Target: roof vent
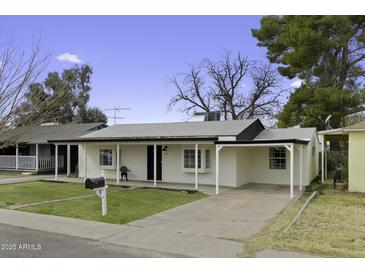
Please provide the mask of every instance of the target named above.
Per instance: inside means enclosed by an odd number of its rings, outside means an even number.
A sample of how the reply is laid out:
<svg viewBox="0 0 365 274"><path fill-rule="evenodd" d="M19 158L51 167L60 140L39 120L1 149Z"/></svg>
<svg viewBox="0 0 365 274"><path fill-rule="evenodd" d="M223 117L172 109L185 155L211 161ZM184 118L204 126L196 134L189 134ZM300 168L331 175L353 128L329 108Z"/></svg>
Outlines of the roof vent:
<svg viewBox="0 0 365 274"><path fill-rule="evenodd" d="M189 120L189 122L194 122L211 121L220 121L220 114L217 112L196 112Z"/></svg>

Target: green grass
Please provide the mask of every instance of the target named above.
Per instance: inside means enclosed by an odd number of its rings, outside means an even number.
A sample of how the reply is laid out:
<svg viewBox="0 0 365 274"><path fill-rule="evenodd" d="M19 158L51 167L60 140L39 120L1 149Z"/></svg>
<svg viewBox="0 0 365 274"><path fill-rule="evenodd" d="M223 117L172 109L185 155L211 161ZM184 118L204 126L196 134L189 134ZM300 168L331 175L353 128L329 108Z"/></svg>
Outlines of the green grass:
<svg viewBox="0 0 365 274"><path fill-rule="evenodd" d="M31 182L15 184L0 185L0 207L7 207L11 205L18 205L42 201L58 199L66 198L90 194L90 191L84 189L82 185L74 184L69 184L53 183L34 181L36 182Z"/></svg>
<svg viewBox="0 0 365 274"><path fill-rule="evenodd" d="M19 173L13 172L1 172L0 170L0 179L5 179L10 178L23 176Z"/></svg>
<svg viewBox="0 0 365 274"><path fill-rule="evenodd" d="M101 217L101 199L95 196L76 200L58 202L47 204L21 208L21 210L30 212L53 215L70 217L118 224L123 224L155 214L168 209L206 197L208 195L198 192L191 194L185 192L175 191L170 191L159 189L137 189L125 190L114 187L109 187L107 194L108 215ZM34 202L93 194L92 190L85 190L81 184L61 184L42 182L34 182L30 183L7 185L0 186L0 207L3 207L16 204L24 204Z"/></svg>
<svg viewBox="0 0 365 274"><path fill-rule="evenodd" d="M345 191L333 190L328 186L323 190L323 195L319 195L313 199L295 225L291 228L287 234L279 238L279 234L290 221L302 205L308 196L308 194L303 195L298 201L288 207L266 225L261 232L243 241L246 243L246 251L241 255L245 257L252 257L256 251L268 248L272 249L294 251L308 253L326 257L365 257L365 194L344 192Z"/></svg>

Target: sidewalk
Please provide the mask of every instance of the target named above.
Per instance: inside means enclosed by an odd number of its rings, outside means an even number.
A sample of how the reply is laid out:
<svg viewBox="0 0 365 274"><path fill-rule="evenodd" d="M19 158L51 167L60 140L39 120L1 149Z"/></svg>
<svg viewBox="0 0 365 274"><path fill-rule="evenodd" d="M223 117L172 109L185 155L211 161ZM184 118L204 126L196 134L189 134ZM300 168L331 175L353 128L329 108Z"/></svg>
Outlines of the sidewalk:
<svg viewBox="0 0 365 274"><path fill-rule="evenodd" d="M72 236L96 240L119 245L141 248L163 252L178 254L191 257L236 257L237 253L242 252L243 248L242 244L237 242L228 240L174 232L167 229L157 228L146 228L129 225L120 225L75 219L71 218L48 215L37 214L5 209L0 209L0 222L6 224L11 225Z"/></svg>
<svg viewBox="0 0 365 274"><path fill-rule="evenodd" d="M0 185L5 184L9 184L27 182L41 180L48 180L54 178L54 175L31 175L27 176L11 177L10 178L0 179Z"/></svg>

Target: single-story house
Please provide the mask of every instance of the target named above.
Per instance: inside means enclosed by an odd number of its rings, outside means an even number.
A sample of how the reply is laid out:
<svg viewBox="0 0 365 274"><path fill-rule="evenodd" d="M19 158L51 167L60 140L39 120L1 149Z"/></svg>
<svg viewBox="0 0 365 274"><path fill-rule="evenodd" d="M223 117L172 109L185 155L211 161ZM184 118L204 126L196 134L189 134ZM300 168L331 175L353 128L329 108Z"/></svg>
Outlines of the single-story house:
<svg viewBox="0 0 365 274"><path fill-rule="evenodd" d="M38 126L17 128L5 132L0 138L0 144L2 147L0 150L0 170L40 171L45 171L54 170L57 161L58 170L62 170L66 169L68 175L75 172L78 162L78 145L58 146L48 142L49 139L62 138L76 138L107 126L102 123L78 123L63 125L49 123ZM54 158L57 153L58 157ZM7 145L9 143L12 145Z"/></svg>
<svg viewBox="0 0 365 274"><path fill-rule="evenodd" d="M346 127L322 131L320 131L322 151L321 164L323 172L322 173L322 181L325 181L326 177L327 164L326 157L326 153L328 149L328 143L332 141L343 141L348 142L348 187L349 191L356 192L365 192L365 170L364 166L365 152L365 121Z"/></svg>
<svg viewBox="0 0 365 274"><path fill-rule="evenodd" d="M273 129L265 128L259 119L251 120L185 122L137 124L121 124L107 127L76 138L56 138L49 141L60 145L79 144L79 177L97 177L103 172L107 179L112 179L121 182L120 166L127 166L129 179L133 181L149 181L156 186L157 182L182 183L194 184L196 189L201 185L215 185L217 195L221 186L237 187L246 183L281 184L290 186L290 198L294 197L294 185L300 189L311 182L318 174L318 141L316 128L295 128Z"/></svg>

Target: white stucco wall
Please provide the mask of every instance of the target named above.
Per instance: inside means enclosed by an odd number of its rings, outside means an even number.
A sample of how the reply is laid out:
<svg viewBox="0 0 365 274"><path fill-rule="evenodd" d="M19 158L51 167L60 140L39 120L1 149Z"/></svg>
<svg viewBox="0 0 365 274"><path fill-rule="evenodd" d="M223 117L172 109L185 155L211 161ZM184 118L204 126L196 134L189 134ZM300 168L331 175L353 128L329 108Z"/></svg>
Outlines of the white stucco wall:
<svg viewBox="0 0 365 274"><path fill-rule="evenodd" d="M289 171L290 155L288 151L286 155L287 159L287 167L283 170L269 169L269 147L224 147L220 152L220 185L225 186L236 186L251 182L252 183L279 184L289 185ZM195 149L193 144L167 144L167 151L162 151L162 182L190 183L195 184L195 175L194 171L190 172L183 171L183 148ZM116 163L116 144L105 145L101 144L87 144L87 164L88 168L87 177L99 177L103 168L107 178L116 179L117 174ZM121 165L125 165L131 170L128 174L130 180L139 180L143 181L147 180L147 144L125 145L121 145ZM316 136L314 136L308 145L303 145L303 185L307 185L318 173L318 149ZM215 165L216 161L215 157L216 153L214 144L199 144L199 149L202 149L202 164L205 160L205 150L210 149L211 165L210 169L199 172L199 184L205 184L214 185L216 173ZM113 149L114 159L114 167L106 169L99 166L99 150L102 148L109 148ZM299 185L299 145L295 145L294 164L294 184ZM84 177L84 145L79 145L79 177ZM312 146L315 145L315 153L312 158Z"/></svg>
<svg viewBox="0 0 365 274"><path fill-rule="evenodd" d="M167 144L167 151L162 153L162 181L166 182L187 183L195 184L195 172L187 172L183 170L183 159L182 154L184 148L190 149L194 149L194 145L184 144L185 145L175 144ZM120 145L121 153L121 165L127 166L131 171L127 173L130 180L147 180L147 145ZM220 155L220 179L221 185L230 186L236 186L237 179L236 168L236 150L233 148L226 148ZM102 148L112 148L114 156L116 154L116 145L87 144L87 177L99 177L102 169L99 165L99 150ZM205 150L209 148L211 157L210 164L210 169L199 173L199 184L215 184L215 145L209 144L200 144L198 148L202 150L202 162L205 162ZM79 145L79 177L84 177L84 145ZM114 167L109 169L103 169L107 178L116 179L116 158L114 158Z"/></svg>
<svg viewBox="0 0 365 274"><path fill-rule="evenodd" d="M279 184L288 185L290 180L289 176L290 168L290 154L288 150L286 150L286 169L269 169L269 147L249 147L245 148L237 148L237 180L238 184L243 184L249 182L254 183ZM303 168L302 172L303 178L303 186L308 185L318 174L318 142L315 135L307 145L303 145ZM300 174L299 170L300 158L299 145L295 145L294 156L294 184L299 186ZM315 148L314 156L312 156L312 149L313 145Z"/></svg>

